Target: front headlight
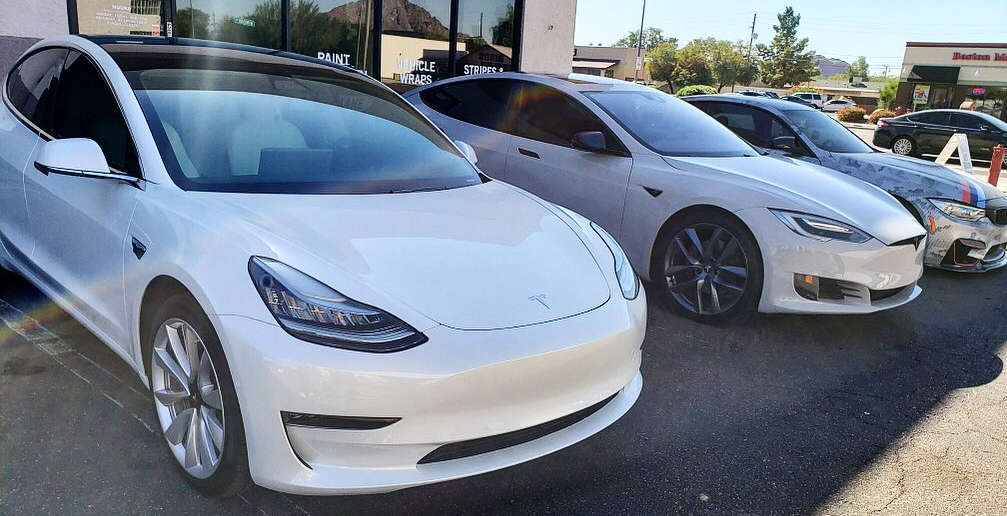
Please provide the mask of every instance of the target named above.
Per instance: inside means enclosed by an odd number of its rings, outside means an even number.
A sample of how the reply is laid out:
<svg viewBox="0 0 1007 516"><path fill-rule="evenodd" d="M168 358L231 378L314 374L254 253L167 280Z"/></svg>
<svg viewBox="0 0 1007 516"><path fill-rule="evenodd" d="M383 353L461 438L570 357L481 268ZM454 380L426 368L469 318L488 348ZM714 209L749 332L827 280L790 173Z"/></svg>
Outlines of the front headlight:
<svg viewBox="0 0 1007 516"><path fill-rule="evenodd" d="M823 217L796 212L771 209L769 210L795 233L821 241L837 240L854 243L862 243L870 240L871 236L858 229L847 224Z"/></svg>
<svg viewBox="0 0 1007 516"><path fill-rule="evenodd" d="M985 209L975 207L957 202L937 199L929 199L930 202L942 212L951 217L972 222L978 221L985 217L986 213Z"/></svg>
<svg viewBox="0 0 1007 516"><path fill-rule="evenodd" d="M268 258L251 257L248 266L252 281L267 307L281 327L294 337L314 343L358 351L379 352L398 351L426 342L426 336L390 314L374 307L350 299L311 277L285 264Z"/></svg>
<svg viewBox="0 0 1007 516"><path fill-rule="evenodd" d="M638 296L640 283L638 278L631 266L627 257L621 247L611 235L602 228L593 222L591 222L591 226L609 248L615 260L615 273L625 299L632 300Z"/></svg>

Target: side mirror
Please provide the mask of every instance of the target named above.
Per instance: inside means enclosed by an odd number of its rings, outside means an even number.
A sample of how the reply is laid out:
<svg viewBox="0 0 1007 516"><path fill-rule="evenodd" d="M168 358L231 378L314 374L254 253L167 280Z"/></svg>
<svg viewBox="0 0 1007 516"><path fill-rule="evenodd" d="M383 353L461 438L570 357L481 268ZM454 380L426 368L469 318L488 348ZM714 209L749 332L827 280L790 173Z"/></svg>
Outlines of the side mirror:
<svg viewBox="0 0 1007 516"><path fill-rule="evenodd" d="M603 133L599 131L586 131L580 132L573 135L571 143L574 148L581 150L592 152L601 152L605 151L607 147L606 143L606 139Z"/></svg>
<svg viewBox="0 0 1007 516"><path fill-rule="evenodd" d="M472 146L465 142L460 140L455 140L454 143L463 154L471 163L476 164L478 160L477 154Z"/></svg>
<svg viewBox="0 0 1007 516"><path fill-rule="evenodd" d="M771 139L771 148L774 149L788 151L792 151L796 150L797 146L796 142L796 138L792 136L779 136Z"/></svg>
<svg viewBox="0 0 1007 516"><path fill-rule="evenodd" d="M34 164L36 169L46 175L51 174L116 180L138 185L140 180L132 176L111 172L102 150L94 140L83 138L70 138L49 141L44 143Z"/></svg>

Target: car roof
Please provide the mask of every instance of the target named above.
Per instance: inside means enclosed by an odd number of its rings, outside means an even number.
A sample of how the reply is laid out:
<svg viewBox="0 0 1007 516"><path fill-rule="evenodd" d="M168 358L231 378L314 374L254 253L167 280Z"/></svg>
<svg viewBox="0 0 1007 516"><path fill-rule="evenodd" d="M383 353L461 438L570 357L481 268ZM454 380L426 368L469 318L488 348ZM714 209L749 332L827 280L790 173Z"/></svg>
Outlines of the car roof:
<svg viewBox="0 0 1007 516"><path fill-rule="evenodd" d="M79 36L98 45L112 56L119 65L127 56L131 63L138 68L152 67L167 58L188 55L218 56L225 52L229 59L237 59L250 62L261 62L278 59L295 61L308 65L323 66L327 68L356 73L365 76L366 74L351 67L286 51L233 43L196 39L172 37L87 35Z"/></svg>
<svg viewBox="0 0 1007 516"><path fill-rule="evenodd" d="M439 80L431 84L416 88L404 94L407 98L415 95L429 88L451 83L500 78L523 80L545 84L567 92L618 91L660 91L653 88L617 79L584 74L542 74L511 71L461 76Z"/></svg>
<svg viewBox="0 0 1007 516"><path fill-rule="evenodd" d="M683 100L690 101L713 101L740 104L751 105L773 109L780 111L807 110L815 111L815 109L807 105L786 100L782 98L778 99L774 98L750 96L726 93L725 94L703 95L696 95L682 98Z"/></svg>

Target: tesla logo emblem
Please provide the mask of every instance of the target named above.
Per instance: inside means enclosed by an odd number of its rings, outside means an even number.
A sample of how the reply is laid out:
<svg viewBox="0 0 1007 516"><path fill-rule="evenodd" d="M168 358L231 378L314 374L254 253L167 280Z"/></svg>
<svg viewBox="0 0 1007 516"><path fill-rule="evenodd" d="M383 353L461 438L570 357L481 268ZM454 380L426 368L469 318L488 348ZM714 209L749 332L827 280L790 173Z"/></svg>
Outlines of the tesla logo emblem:
<svg viewBox="0 0 1007 516"><path fill-rule="evenodd" d="M546 304L547 296L544 294L538 294L529 297L528 300L537 302L547 309L551 309L547 303Z"/></svg>

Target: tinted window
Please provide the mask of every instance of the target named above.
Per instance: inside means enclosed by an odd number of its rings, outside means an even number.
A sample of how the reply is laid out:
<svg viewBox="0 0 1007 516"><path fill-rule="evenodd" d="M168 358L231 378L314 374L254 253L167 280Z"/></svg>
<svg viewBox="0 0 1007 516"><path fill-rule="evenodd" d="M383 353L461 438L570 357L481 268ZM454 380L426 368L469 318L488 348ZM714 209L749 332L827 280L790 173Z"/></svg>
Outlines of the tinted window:
<svg viewBox="0 0 1007 516"><path fill-rule="evenodd" d="M119 106L110 88L102 75L89 59L74 50L69 55L61 75L61 85L55 101L52 133L55 138L88 138L96 141L104 153L109 166L119 171L139 177L139 168L135 148Z"/></svg>
<svg viewBox="0 0 1007 516"><path fill-rule="evenodd" d="M911 115L910 119L916 122L930 124L947 125L949 122L949 116L948 112L936 111L927 111Z"/></svg>
<svg viewBox="0 0 1007 516"><path fill-rule="evenodd" d="M778 119L769 113L757 108L736 104L713 102L700 107L716 120L730 129L754 145L770 148L772 139L781 136L795 136L795 134Z"/></svg>
<svg viewBox="0 0 1007 516"><path fill-rule="evenodd" d="M952 113L950 116L950 125L957 127L973 130L979 130L982 125L984 125L978 117L969 114L961 113Z"/></svg>
<svg viewBox="0 0 1007 516"><path fill-rule="evenodd" d="M621 145L615 136L603 122L578 101L554 88L534 83L523 83L517 100L515 134L521 137L556 145L570 147L573 137L577 132L596 131L604 133L610 149L617 151L621 150Z"/></svg>
<svg viewBox="0 0 1007 516"><path fill-rule="evenodd" d="M320 66L226 60L189 56L185 61L170 62L148 61L145 68L126 72L148 121L162 157L174 181L183 189L205 191L323 194L330 193L370 194L454 188L481 183L476 170L443 136L398 95L353 73Z"/></svg>
<svg viewBox="0 0 1007 516"><path fill-rule="evenodd" d="M487 128L505 132L511 131L508 105L510 101L511 92L515 89L515 82L501 79L482 79L462 82L451 83L425 90L419 94L423 102L431 108L443 114L462 121Z"/></svg>
<svg viewBox="0 0 1007 516"><path fill-rule="evenodd" d="M14 108L46 132L51 132L51 125L52 103L61 69L68 52L66 49L54 49L43 50L32 55L23 61L21 65L11 72L8 83L8 96Z"/></svg>
<svg viewBox="0 0 1007 516"><path fill-rule="evenodd" d="M817 110L803 109L783 111L786 117L794 127L816 146L826 151L838 153L864 153L873 152L872 148L837 121Z"/></svg>
<svg viewBox="0 0 1007 516"><path fill-rule="evenodd" d="M754 149L730 130L686 102L665 93L642 89L612 90L604 92L590 92L585 94L600 106L640 142L655 152L671 156L757 156Z"/></svg>

